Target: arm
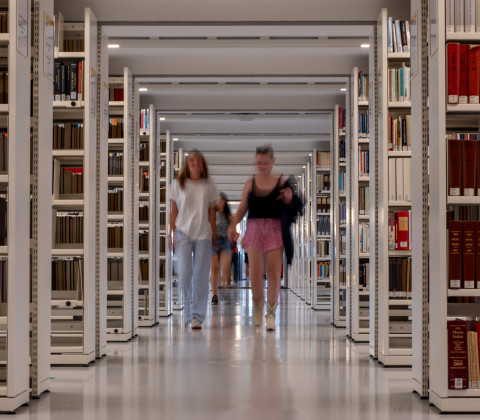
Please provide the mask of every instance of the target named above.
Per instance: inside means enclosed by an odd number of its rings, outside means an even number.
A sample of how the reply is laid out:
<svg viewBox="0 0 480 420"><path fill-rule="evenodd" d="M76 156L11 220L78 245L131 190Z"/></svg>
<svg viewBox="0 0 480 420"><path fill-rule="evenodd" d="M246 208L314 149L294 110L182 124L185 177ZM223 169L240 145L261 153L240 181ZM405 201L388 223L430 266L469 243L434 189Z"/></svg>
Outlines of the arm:
<svg viewBox="0 0 480 420"><path fill-rule="evenodd" d="M218 240L216 232L216 209L214 205L213 205L209 207L209 221L212 232L212 242L216 247L218 243Z"/></svg>
<svg viewBox="0 0 480 420"><path fill-rule="evenodd" d="M282 186L280 190L280 194L278 198L282 200L285 204L291 204L293 199L293 190L289 182L287 177L283 177L282 182Z"/></svg>
<svg viewBox="0 0 480 420"><path fill-rule="evenodd" d="M236 226L243 218L248 209L248 196L250 192L252 184L252 180L251 178L247 180L244 186L242 193L241 201L234 216L232 218L228 230L228 236L231 241L234 235Z"/></svg>

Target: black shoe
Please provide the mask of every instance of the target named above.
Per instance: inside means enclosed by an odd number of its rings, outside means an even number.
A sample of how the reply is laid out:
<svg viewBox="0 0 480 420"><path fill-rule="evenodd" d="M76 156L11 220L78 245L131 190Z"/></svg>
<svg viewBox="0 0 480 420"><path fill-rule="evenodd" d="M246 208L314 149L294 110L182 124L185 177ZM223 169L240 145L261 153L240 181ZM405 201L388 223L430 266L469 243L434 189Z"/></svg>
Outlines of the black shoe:
<svg viewBox="0 0 480 420"><path fill-rule="evenodd" d="M217 305L218 303L218 299L217 295L213 295L212 300L212 305Z"/></svg>

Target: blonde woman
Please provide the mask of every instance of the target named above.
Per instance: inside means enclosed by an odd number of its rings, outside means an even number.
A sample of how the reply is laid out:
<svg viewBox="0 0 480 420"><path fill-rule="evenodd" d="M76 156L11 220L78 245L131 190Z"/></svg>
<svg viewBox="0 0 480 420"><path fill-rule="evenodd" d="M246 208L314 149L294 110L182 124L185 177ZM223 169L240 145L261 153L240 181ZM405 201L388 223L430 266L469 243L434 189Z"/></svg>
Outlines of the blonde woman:
<svg viewBox="0 0 480 420"><path fill-rule="evenodd" d="M202 154L195 149L189 154L179 176L172 182L171 196L170 231L172 235L179 269L179 278L184 291L185 305L184 313L186 322L191 322L191 329L201 329L205 319L208 301L209 285L210 259L212 241L216 244L216 230L215 207L218 196L216 190L209 177L207 164Z"/></svg>

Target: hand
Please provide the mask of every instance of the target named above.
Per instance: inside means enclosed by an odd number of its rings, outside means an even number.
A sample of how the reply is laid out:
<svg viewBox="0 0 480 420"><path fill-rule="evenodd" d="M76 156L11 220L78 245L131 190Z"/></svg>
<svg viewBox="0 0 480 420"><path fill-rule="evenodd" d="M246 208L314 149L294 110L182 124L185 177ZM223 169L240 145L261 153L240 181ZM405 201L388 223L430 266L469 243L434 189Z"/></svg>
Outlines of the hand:
<svg viewBox="0 0 480 420"><path fill-rule="evenodd" d="M214 249L218 250L220 249L219 240L218 242L218 237L217 235L213 235L212 238L212 244L214 248Z"/></svg>
<svg viewBox="0 0 480 420"><path fill-rule="evenodd" d="M227 236L230 242L233 242L234 237L236 233L236 225L232 223L231 223L228 228L227 232Z"/></svg>
<svg viewBox="0 0 480 420"><path fill-rule="evenodd" d="M291 188L289 187L287 187L280 190L280 193L278 198L282 200L285 204L288 204L292 202L293 198L293 192Z"/></svg>
<svg viewBox="0 0 480 420"><path fill-rule="evenodd" d="M175 248L176 236L175 238L175 233L171 234L173 235L168 235L168 244L169 248L171 248L173 252Z"/></svg>

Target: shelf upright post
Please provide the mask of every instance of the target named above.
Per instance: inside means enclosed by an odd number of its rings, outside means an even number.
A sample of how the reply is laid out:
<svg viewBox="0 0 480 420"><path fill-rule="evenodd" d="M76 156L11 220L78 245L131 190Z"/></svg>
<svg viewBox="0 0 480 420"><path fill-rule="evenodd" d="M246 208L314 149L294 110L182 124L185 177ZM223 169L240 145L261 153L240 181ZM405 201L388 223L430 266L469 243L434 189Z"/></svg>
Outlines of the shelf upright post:
<svg viewBox="0 0 480 420"><path fill-rule="evenodd" d="M139 249L139 237L138 233L139 213L139 153L140 133L139 124L140 98L137 81L132 76L130 71L128 70L130 85L127 91L131 93L131 98L132 102L128 110L127 124L126 128L128 135L131 135L131 142L128 159L131 163L131 177L128 181L131 185L131 202L130 206L131 212L130 217L131 223L129 233L131 240L132 247L130 249L132 296L131 308L132 328L132 336L136 337L138 333L139 320L138 313L139 299L138 301L139 289L139 267L138 263Z"/></svg>
<svg viewBox="0 0 480 420"><path fill-rule="evenodd" d="M316 159L317 152L314 147L312 155L307 167L309 172L310 182L308 186L309 191L306 192L307 202L307 206L310 206L308 233L310 237L310 254L309 252L310 260L309 266L311 281L311 293L309 298L310 300L312 309L318 309L318 288L317 261L317 212L317 157Z"/></svg>

